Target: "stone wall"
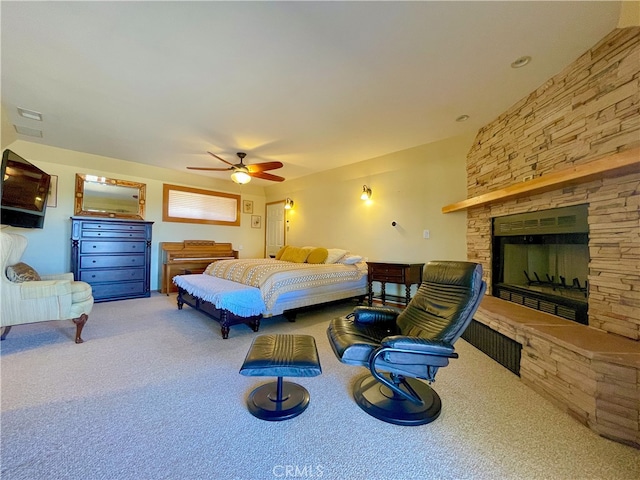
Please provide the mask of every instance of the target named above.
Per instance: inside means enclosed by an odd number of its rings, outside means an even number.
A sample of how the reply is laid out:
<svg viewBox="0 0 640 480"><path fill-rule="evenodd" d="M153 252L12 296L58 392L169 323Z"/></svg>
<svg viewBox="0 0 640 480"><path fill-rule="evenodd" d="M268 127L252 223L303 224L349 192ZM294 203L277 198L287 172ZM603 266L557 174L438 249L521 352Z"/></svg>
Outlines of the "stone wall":
<svg viewBox="0 0 640 480"><path fill-rule="evenodd" d="M467 161L468 197L473 197L520 182L528 175L539 176L640 146L640 26L615 30L565 69L479 131ZM594 327L640 341L640 172L612 178L608 178L550 192L469 209L467 238L469 259L483 264L489 286L491 282L491 217L585 203L589 204L590 248L589 299L589 324Z"/></svg>

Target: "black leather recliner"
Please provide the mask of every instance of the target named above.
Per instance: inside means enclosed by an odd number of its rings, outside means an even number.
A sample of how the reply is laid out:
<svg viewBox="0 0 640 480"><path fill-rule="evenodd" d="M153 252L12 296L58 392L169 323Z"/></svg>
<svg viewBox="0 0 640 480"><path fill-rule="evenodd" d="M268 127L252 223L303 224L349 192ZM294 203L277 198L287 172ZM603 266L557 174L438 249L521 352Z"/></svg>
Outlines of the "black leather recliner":
<svg viewBox="0 0 640 480"><path fill-rule="evenodd" d="M329 340L335 354L342 363L367 367L371 372L358 381L354 388L354 397L359 406L368 413L381 420L398 425L422 425L435 420L441 412L441 402L439 396L428 384L418 379L434 382L437 369L448 365L450 358L457 358L453 344L462 334L472 319L487 286L482 279L482 266L476 263L451 261L431 261L425 267L423 281L414 297L403 312L387 307L357 307L348 316L332 319L327 332Z"/></svg>

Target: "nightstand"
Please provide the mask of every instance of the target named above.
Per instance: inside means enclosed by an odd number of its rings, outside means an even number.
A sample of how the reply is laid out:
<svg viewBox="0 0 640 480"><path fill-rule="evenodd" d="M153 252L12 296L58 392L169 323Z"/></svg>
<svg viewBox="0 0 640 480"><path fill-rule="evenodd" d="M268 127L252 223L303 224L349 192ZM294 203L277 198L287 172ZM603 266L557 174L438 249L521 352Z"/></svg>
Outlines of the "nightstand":
<svg viewBox="0 0 640 480"><path fill-rule="evenodd" d="M375 297L381 299L384 306L387 299L402 302L406 305L410 302L411 285L415 284L419 285L422 281L424 263L409 264L405 263L373 262L367 262L368 268L368 303L370 307L374 298L372 284L374 281L381 282L381 290L380 295ZM405 297L394 295L387 295L385 289L386 283L402 284L405 285Z"/></svg>

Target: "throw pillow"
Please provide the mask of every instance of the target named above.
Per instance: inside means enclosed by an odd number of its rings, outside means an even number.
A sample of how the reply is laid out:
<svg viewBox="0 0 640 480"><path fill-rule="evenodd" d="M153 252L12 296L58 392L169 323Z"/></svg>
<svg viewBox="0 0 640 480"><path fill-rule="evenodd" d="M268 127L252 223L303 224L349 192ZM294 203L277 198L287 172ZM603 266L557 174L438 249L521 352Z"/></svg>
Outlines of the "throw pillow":
<svg viewBox="0 0 640 480"><path fill-rule="evenodd" d="M298 247L289 246L284 252L280 260L285 261L296 263L304 263L306 260L310 252L310 250Z"/></svg>
<svg viewBox="0 0 640 480"><path fill-rule="evenodd" d="M326 260L325 261L326 264L331 264L335 263L348 253L346 250L334 248L330 248L329 250L328 248L328 256Z"/></svg>
<svg viewBox="0 0 640 480"><path fill-rule="evenodd" d="M350 265L355 264L362 261L362 256L354 255L346 255L336 263L341 263Z"/></svg>
<svg viewBox="0 0 640 480"><path fill-rule="evenodd" d="M275 256L275 260L281 260L281 258L284 252L288 247L288 245L285 245L279 249Z"/></svg>
<svg viewBox="0 0 640 480"><path fill-rule="evenodd" d="M14 265L7 267L6 272L7 278L11 281L16 283L20 283L28 281L40 281L41 279L38 273L30 266L25 263L21 262Z"/></svg>
<svg viewBox="0 0 640 480"><path fill-rule="evenodd" d="M328 249L320 247L312 250L309 254L307 258L306 262L310 264L319 264L324 263L328 256Z"/></svg>

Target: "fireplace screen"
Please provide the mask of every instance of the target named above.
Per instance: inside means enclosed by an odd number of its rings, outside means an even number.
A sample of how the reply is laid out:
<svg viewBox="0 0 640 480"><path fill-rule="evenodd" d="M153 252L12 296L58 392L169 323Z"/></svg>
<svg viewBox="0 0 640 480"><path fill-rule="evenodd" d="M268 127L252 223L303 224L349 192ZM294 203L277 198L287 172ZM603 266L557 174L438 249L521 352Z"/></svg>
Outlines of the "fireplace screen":
<svg viewBox="0 0 640 480"><path fill-rule="evenodd" d="M586 204L519 215L495 218L493 232L493 295L498 297L582 323L587 324L588 270L589 259L587 213Z"/></svg>

